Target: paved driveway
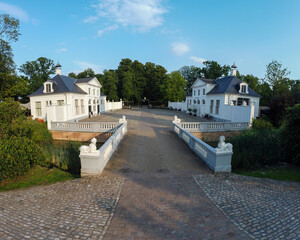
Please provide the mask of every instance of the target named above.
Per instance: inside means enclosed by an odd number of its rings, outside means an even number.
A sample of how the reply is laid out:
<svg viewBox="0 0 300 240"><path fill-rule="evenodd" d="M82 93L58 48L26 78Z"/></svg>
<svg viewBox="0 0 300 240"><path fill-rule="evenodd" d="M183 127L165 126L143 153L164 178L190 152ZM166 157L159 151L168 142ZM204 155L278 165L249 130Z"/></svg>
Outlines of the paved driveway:
<svg viewBox="0 0 300 240"><path fill-rule="evenodd" d="M75 180L51 185L0 193L0 239L190 239L300 239L299 224L300 200L300 187L298 183L293 183L251 178L235 175L215 175L191 152L187 146L170 131L171 121L175 114L186 121L197 121L197 119L182 113L168 110L133 109L117 111L87 120L96 121L116 121L125 114L128 120L128 133L121 143L118 150L109 162L102 176Z"/></svg>

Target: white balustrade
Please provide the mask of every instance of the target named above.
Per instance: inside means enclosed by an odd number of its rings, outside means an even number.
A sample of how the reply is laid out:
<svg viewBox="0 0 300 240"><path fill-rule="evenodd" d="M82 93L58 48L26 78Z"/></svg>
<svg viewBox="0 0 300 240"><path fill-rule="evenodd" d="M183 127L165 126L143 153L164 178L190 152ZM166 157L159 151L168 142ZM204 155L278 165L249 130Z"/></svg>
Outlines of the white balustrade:
<svg viewBox="0 0 300 240"><path fill-rule="evenodd" d="M190 132L211 132L218 131L216 132L225 131L237 131L246 130L249 126L250 125L246 122L183 122L179 123L176 123L184 129L188 130Z"/></svg>
<svg viewBox="0 0 300 240"><path fill-rule="evenodd" d="M51 122L51 130L54 131L61 131L80 132L112 132L116 130L116 128L121 124L117 122Z"/></svg>
<svg viewBox="0 0 300 240"><path fill-rule="evenodd" d="M225 137L223 136L220 137L220 140L217 148L212 147L198 138L194 136L185 128L189 128L189 130L193 128L200 130L203 126L207 128L217 129L221 129L220 125L200 125L203 123L180 123L177 118L177 122L173 121L172 126L173 130L195 153L198 156L215 172L231 172L231 158L233 153L232 149L232 145L229 143L225 143Z"/></svg>
<svg viewBox="0 0 300 240"><path fill-rule="evenodd" d="M104 144L100 149L92 151L96 145L95 139L92 139L92 143L88 146L80 146L81 171L81 177L86 176L97 175L101 174L104 168L111 157L116 150L119 144L125 135L127 131L127 122L124 116L122 122L119 126L115 132ZM109 128L116 125L108 125L105 127Z"/></svg>

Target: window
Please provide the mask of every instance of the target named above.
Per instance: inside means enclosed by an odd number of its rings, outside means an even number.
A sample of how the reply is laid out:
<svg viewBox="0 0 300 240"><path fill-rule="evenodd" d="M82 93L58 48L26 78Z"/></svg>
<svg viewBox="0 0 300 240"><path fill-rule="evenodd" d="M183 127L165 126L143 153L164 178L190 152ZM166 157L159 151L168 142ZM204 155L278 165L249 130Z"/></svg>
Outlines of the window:
<svg viewBox="0 0 300 240"><path fill-rule="evenodd" d="M219 114L219 112L220 100L216 100L216 107L215 114Z"/></svg>
<svg viewBox="0 0 300 240"><path fill-rule="evenodd" d="M214 100L211 100L210 105L210 113L213 114L213 110Z"/></svg>
<svg viewBox="0 0 300 240"><path fill-rule="evenodd" d="M203 98L202 103L203 104L205 104L205 100Z"/></svg>
<svg viewBox="0 0 300 240"><path fill-rule="evenodd" d="M85 111L84 100L82 98L81 103L81 112L84 113L85 113Z"/></svg>
<svg viewBox="0 0 300 240"><path fill-rule="evenodd" d="M200 100L198 100L197 103L200 104Z"/></svg>
<svg viewBox="0 0 300 240"><path fill-rule="evenodd" d="M57 100L57 105L60 106L64 105L64 100ZM50 102L50 104L51 104L51 103Z"/></svg>
<svg viewBox="0 0 300 240"><path fill-rule="evenodd" d="M89 99L88 104L91 105L91 99Z"/></svg>
<svg viewBox="0 0 300 240"><path fill-rule="evenodd" d="M52 105L52 101L49 101L49 105Z"/></svg>
<svg viewBox="0 0 300 240"><path fill-rule="evenodd" d="M75 99L75 104L76 114L77 116L80 112L79 113L79 108L78 99Z"/></svg>
<svg viewBox="0 0 300 240"><path fill-rule="evenodd" d="M242 86L241 92L246 93L246 87L247 86L243 85Z"/></svg>
<svg viewBox="0 0 300 240"><path fill-rule="evenodd" d="M247 98L238 98L237 100L237 104L238 106L242 106L243 104L244 101L248 107L249 103L249 99Z"/></svg>
<svg viewBox="0 0 300 240"><path fill-rule="evenodd" d="M95 95L95 89L93 89L93 95Z"/></svg>
<svg viewBox="0 0 300 240"><path fill-rule="evenodd" d="M193 93L195 93L192 95L196 96L196 90L195 89Z"/></svg>
<svg viewBox="0 0 300 240"><path fill-rule="evenodd" d="M195 103L193 104L196 104L196 100L192 101Z"/></svg>
<svg viewBox="0 0 300 240"><path fill-rule="evenodd" d="M51 84L46 84L46 92L49 93L51 92Z"/></svg>
<svg viewBox="0 0 300 240"><path fill-rule="evenodd" d="M48 101L46 101L46 106L48 106Z"/></svg>
<svg viewBox="0 0 300 240"><path fill-rule="evenodd" d="M99 90L97 90L97 94L99 97L100 93Z"/></svg>
<svg viewBox="0 0 300 240"><path fill-rule="evenodd" d="M203 95L205 95L205 89L203 89Z"/></svg>
<svg viewBox="0 0 300 240"><path fill-rule="evenodd" d="M90 96L91 94L91 89L89 87L88 92Z"/></svg>
<svg viewBox="0 0 300 240"><path fill-rule="evenodd" d="M190 100L190 104L192 104L192 100Z"/></svg>
<svg viewBox="0 0 300 240"><path fill-rule="evenodd" d="M39 101L37 102L35 102L36 112L36 116L42 116L41 102Z"/></svg>
<svg viewBox="0 0 300 240"><path fill-rule="evenodd" d="M198 96L200 96L200 89L198 89Z"/></svg>

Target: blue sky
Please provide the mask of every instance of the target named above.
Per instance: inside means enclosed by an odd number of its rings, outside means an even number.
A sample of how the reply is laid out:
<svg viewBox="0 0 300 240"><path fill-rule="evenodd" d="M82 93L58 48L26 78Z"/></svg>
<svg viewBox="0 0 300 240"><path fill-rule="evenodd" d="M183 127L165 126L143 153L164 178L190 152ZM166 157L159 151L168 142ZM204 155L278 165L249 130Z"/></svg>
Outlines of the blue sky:
<svg viewBox="0 0 300 240"><path fill-rule="evenodd" d="M62 66L62 73L66 75L70 72L79 72L89 67L100 73L105 69L116 69L122 58L130 58L144 63L149 61L163 66L170 72L176 70L185 65L203 66L203 60L214 60L222 64L231 64L235 62L241 74L251 74L263 78L265 74L266 65L274 59L279 61L290 70L292 79L300 79L300 0L212 0L208 1L194 0L97 0L90 1L68 0L14 0L0 1L0 13L8 13L20 20L21 35L18 42L13 44L15 62L19 66L27 61L31 61L43 56L60 62Z"/></svg>

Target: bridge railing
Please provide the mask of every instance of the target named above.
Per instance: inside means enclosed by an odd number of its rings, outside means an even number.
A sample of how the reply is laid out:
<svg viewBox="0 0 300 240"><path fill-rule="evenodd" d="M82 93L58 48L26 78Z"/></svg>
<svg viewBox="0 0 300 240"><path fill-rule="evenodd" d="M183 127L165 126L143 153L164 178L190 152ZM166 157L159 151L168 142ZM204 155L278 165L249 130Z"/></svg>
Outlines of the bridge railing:
<svg viewBox="0 0 300 240"><path fill-rule="evenodd" d="M102 145L100 149L96 149L96 138L92 138L90 146L81 146L80 149L81 171L81 176L100 175L105 167L110 158L117 149L119 144L125 135L127 131L127 122L124 116L120 120L120 124L114 134Z"/></svg>
<svg viewBox="0 0 300 240"><path fill-rule="evenodd" d="M60 131L79 132L112 132L116 130L116 128L121 124L118 122L51 122L51 130L54 131Z"/></svg>
<svg viewBox="0 0 300 240"><path fill-rule="evenodd" d="M175 116L174 120L172 123L172 128L175 133L180 138L190 147L192 151L194 151L196 155L202 159L208 166L211 169L215 172L231 172L231 158L233 153L232 149L232 145L229 143L225 144L225 137L223 136L220 137L220 140L217 148L214 148L209 145L193 135L186 129L182 128L182 124L179 119Z"/></svg>
<svg viewBox="0 0 300 240"><path fill-rule="evenodd" d="M190 132L211 132L230 131L238 131L245 130L249 127L249 123L245 122L179 122L181 123L176 123L184 129L189 131Z"/></svg>

